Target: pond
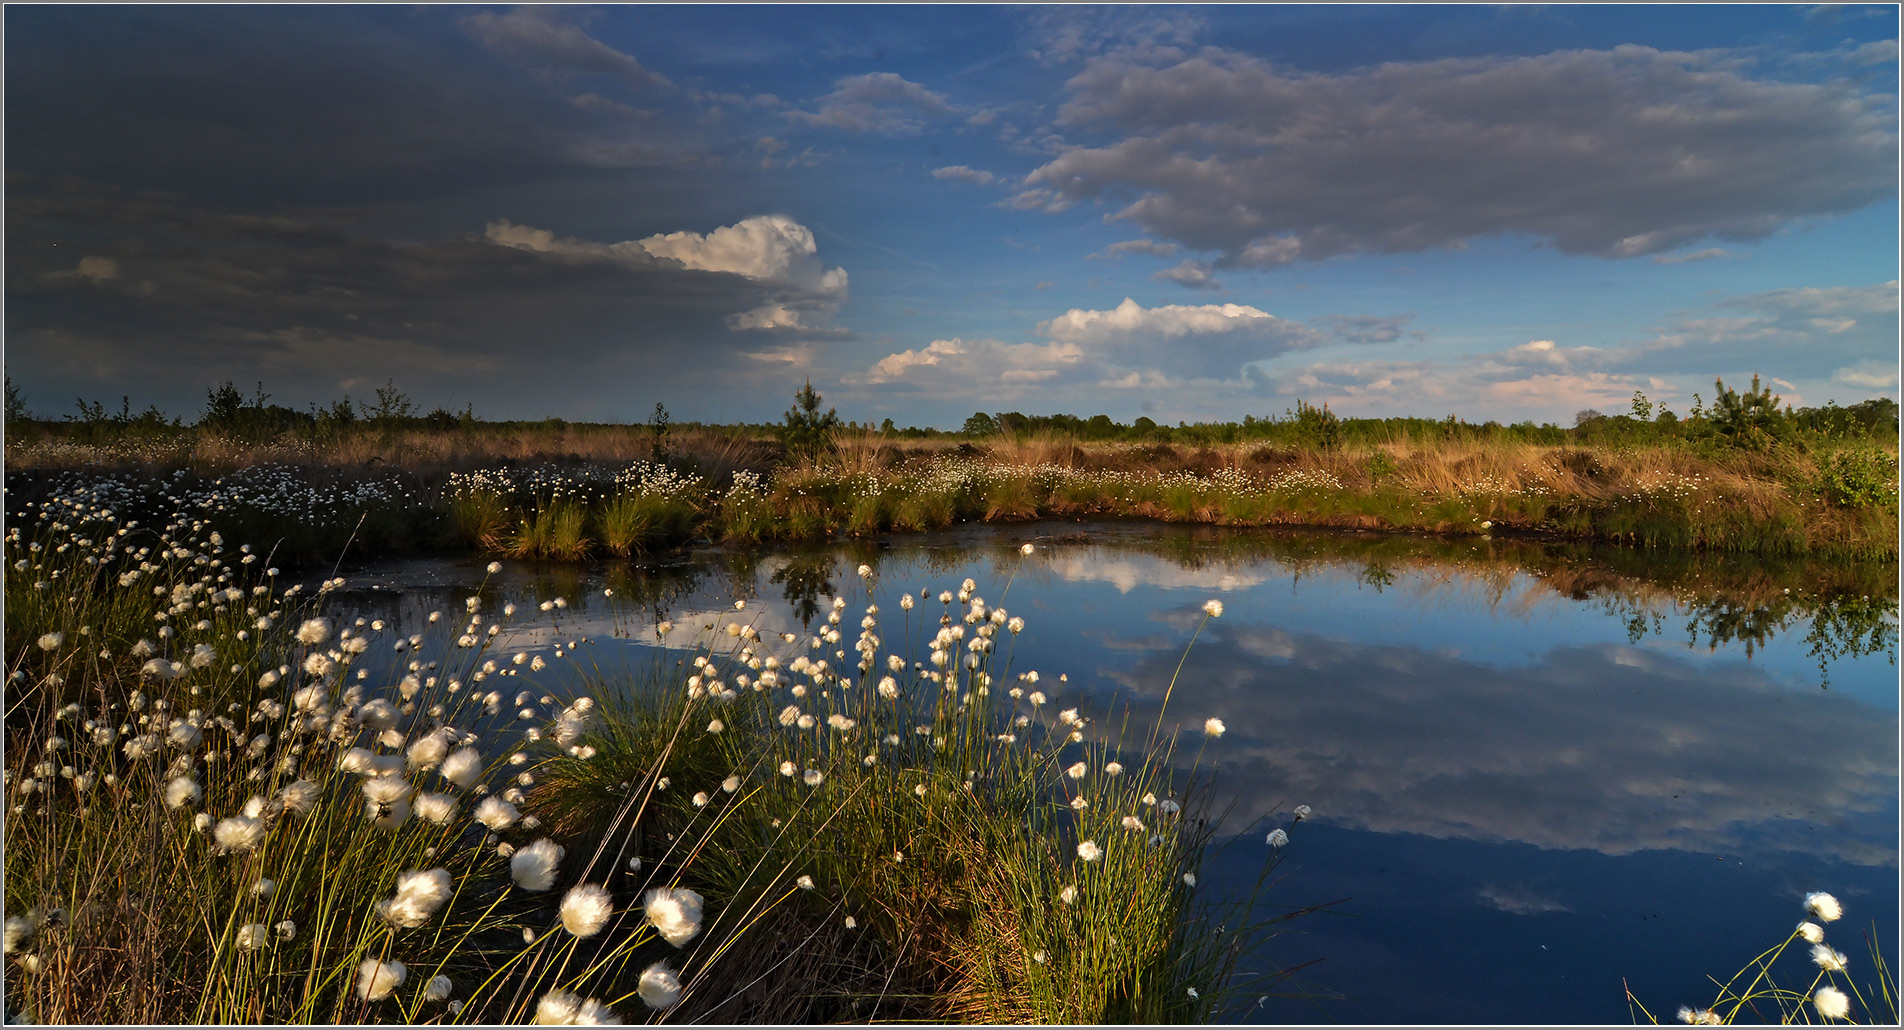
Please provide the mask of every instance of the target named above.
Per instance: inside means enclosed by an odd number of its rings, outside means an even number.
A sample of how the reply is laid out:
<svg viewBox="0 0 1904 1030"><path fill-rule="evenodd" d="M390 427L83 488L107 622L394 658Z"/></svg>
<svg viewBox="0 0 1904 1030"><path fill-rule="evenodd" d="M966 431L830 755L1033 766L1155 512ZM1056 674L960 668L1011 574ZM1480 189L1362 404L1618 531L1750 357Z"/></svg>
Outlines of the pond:
<svg viewBox="0 0 1904 1030"><path fill-rule="evenodd" d="M1611 1023L1631 1021L1625 987L1667 1020L1680 1004L1709 1004L1713 986L1790 932L1807 891L1832 891L1847 908L1830 941L1868 971L1867 929L1896 962L1899 822L1896 568L1661 555L1513 542L1230 531L1189 527L1039 523L752 554L710 549L649 564L510 564L484 588L494 601L566 600L552 627L505 630L504 650L565 651L595 668L652 666L654 621L698 622L746 598L761 630L801 631L837 594L864 597L855 566L871 564L876 601L977 580L978 593L1028 622L1011 655L1013 672L1036 668L1056 700L1148 728L1174 676L1167 714L1196 749L1204 719L1219 716L1229 729L1203 751L1230 843L1204 871L1208 890L1248 890L1265 854L1264 831L1306 803L1314 815L1294 826L1270 904L1294 907L1336 903L1292 921L1245 960L1246 972L1266 972L1313 962L1238 1015L1247 1022L1388 1023ZM483 559L419 559L349 568L337 604L419 634L431 609L455 612L485 577ZM1225 607L1185 651L1211 597Z"/></svg>

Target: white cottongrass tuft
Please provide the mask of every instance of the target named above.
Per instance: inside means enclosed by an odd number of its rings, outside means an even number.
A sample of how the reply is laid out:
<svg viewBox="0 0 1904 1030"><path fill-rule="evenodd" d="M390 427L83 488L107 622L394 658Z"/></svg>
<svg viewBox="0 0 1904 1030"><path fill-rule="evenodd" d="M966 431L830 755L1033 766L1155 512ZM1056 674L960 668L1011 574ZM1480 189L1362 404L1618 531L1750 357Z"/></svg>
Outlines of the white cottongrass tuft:
<svg viewBox="0 0 1904 1030"><path fill-rule="evenodd" d="M424 792L416 795L413 802L415 814L426 821L438 825L446 825L455 819L458 809L457 801L452 795Z"/></svg>
<svg viewBox="0 0 1904 1030"><path fill-rule="evenodd" d="M381 962L373 957L363 961L358 968L357 992L363 1001L376 1001L388 998L406 979L407 971L403 963L397 961Z"/></svg>
<svg viewBox="0 0 1904 1030"><path fill-rule="evenodd" d="M1078 888L1074 885L1066 885L1059 893L1059 898L1063 904L1070 905L1075 903L1079 895Z"/></svg>
<svg viewBox="0 0 1904 1030"><path fill-rule="evenodd" d="M171 778L165 789L165 801L167 808L175 810L198 802L203 796L202 788L195 780L182 776Z"/></svg>
<svg viewBox="0 0 1904 1030"><path fill-rule="evenodd" d="M1207 719L1203 727L1205 734L1211 737L1221 737L1226 731L1226 726L1220 718L1212 717Z"/></svg>
<svg viewBox="0 0 1904 1030"><path fill-rule="evenodd" d="M235 943L240 951L251 951L261 949L270 943L271 936L269 927L262 923L250 923L240 926L236 934Z"/></svg>
<svg viewBox="0 0 1904 1030"><path fill-rule="evenodd" d="M54 651L63 645L66 636L61 632L50 632L38 638L37 644L44 651Z"/></svg>
<svg viewBox="0 0 1904 1030"><path fill-rule="evenodd" d="M1682 1005L1678 1012L1678 1017L1681 1022L1696 1025L1723 1025L1724 1020L1713 1010L1709 1008L1696 1010Z"/></svg>
<svg viewBox="0 0 1904 1030"><path fill-rule="evenodd" d="M802 874L796 881L796 885L802 889L811 890L815 889L815 883L811 876Z"/></svg>
<svg viewBox="0 0 1904 1030"><path fill-rule="evenodd" d="M1077 853L1079 858L1087 863L1096 861L1102 854L1102 849L1093 841L1087 840L1079 843L1077 847Z"/></svg>
<svg viewBox="0 0 1904 1030"><path fill-rule="evenodd" d="M646 920L655 927L658 934L678 949L700 932L703 918L703 897L688 888L661 887L647 890L643 901Z"/></svg>
<svg viewBox="0 0 1904 1030"><path fill-rule="evenodd" d="M444 760L439 772L443 778L460 787L466 788L472 785L481 774L483 765L480 753L473 747L465 746L452 753Z"/></svg>
<svg viewBox="0 0 1904 1030"><path fill-rule="evenodd" d="M1833 986L1827 985L1818 988L1813 994L1812 999L1814 1007L1822 1019L1847 1019L1849 1012L1849 998L1844 992Z"/></svg>
<svg viewBox="0 0 1904 1030"><path fill-rule="evenodd" d="M1201 609L1212 618L1219 617L1223 614L1224 608L1223 604L1220 600L1212 599L1205 602Z"/></svg>
<svg viewBox="0 0 1904 1030"><path fill-rule="evenodd" d="M300 779L285 786L279 795L287 812L302 814L309 812L314 806L322 789L317 783L306 779Z"/></svg>
<svg viewBox="0 0 1904 1030"><path fill-rule="evenodd" d="M803 774L803 779L806 785L810 786L818 786L823 782L825 777L823 773L817 770L811 769L806 769Z"/></svg>
<svg viewBox="0 0 1904 1030"><path fill-rule="evenodd" d="M378 903L378 914L393 926L401 928L418 928L428 922L449 898L453 890L452 876L445 867L431 870L403 872L398 878L396 897Z"/></svg>
<svg viewBox="0 0 1904 1030"><path fill-rule="evenodd" d="M655 963L642 973L638 983L638 993L642 1000L649 1008L659 1010L669 1009L679 1002L682 992L682 986L675 972L662 963Z"/></svg>
<svg viewBox="0 0 1904 1030"><path fill-rule="evenodd" d="M1811 950L1812 961L1822 969L1831 972L1843 972L1845 968L1846 956L1825 944L1820 943L1813 946Z"/></svg>
<svg viewBox="0 0 1904 1030"><path fill-rule="evenodd" d="M1186 886L1194 888L1197 883L1197 878L1194 872L1187 872L1183 874L1182 879Z"/></svg>
<svg viewBox="0 0 1904 1030"><path fill-rule="evenodd" d="M1087 773L1088 767L1085 762L1079 761L1066 769L1066 774L1073 779L1080 779Z"/></svg>
<svg viewBox="0 0 1904 1030"><path fill-rule="evenodd" d="M1813 892L1806 895L1804 901L1805 906L1820 922L1830 922L1841 918L1843 913L1842 906L1833 895L1823 892Z"/></svg>
<svg viewBox="0 0 1904 1030"><path fill-rule="evenodd" d="M1283 829L1278 828L1271 831L1266 838L1266 842L1269 846L1279 848L1288 843L1288 835Z"/></svg>
<svg viewBox="0 0 1904 1030"><path fill-rule="evenodd" d="M329 636L331 632L330 622L323 618L312 618L302 623L296 633L296 638L300 643L313 646L323 643Z"/></svg>
<svg viewBox="0 0 1904 1030"><path fill-rule="evenodd" d="M453 988L452 981L445 975L435 975L427 984L422 995L422 1000L426 1002L442 1001L448 998Z"/></svg>
<svg viewBox="0 0 1904 1030"><path fill-rule="evenodd" d="M442 763L448 754L449 741L444 728L438 730L419 738L411 744L407 752L407 764L410 772L423 771L433 768Z"/></svg>
<svg viewBox="0 0 1904 1030"><path fill-rule="evenodd" d="M1297 821L1310 817L1312 813L1311 807L1306 804L1296 806L1294 810L1294 816Z"/></svg>
<svg viewBox="0 0 1904 1030"><path fill-rule="evenodd" d="M1020 552L1022 556L1030 556L1035 550L1033 543L1026 543L1021 545Z"/></svg>
<svg viewBox="0 0 1904 1030"><path fill-rule="evenodd" d="M1112 761L1106 764L1103 770L1106 775L1113 776L1119 775L1124 771L1124 767L1120 762Z"/></svg>
<svg viewBox="0 0 1904 1030"><path fill-rule="evenodd" d="M602 886L584 883L570 889L561 901L560 914L564 929L577 938L594 936L603 929L613 914L613 900L608 891Z"/></svg>
<svg viewBox="0 0 1904 1030"><path fill-rule="evenodd" d="M1824 936L1823 928L1816 924L1805 920L1796 926L1796 934L1807 942L1814 944L1819 944L1823 942Z"/></svg>
<svg viewBox="0 0 1904 1030"><path fill-rule="evenodd" d="M213 830L214 852L218 854L236 853L247 853L256 849L266 836L267 829L261 819L240 815L220 820Z"/></svg>
<svg viewBox="0 0 1904 1030"><path fill-rule="evenodd" d="M731 794L737 791L741 784L741 778L737 775L730 775L722 781L721 788L723 791Z"/></svg>
<svg viewBox="0 0 1904 1030"><path fill-rule="evenodd" d="M584 999L574 994L559 990L552 990L539 999L532 1022L537 1025L620 1025L621 1021L604 1005L596 999Z"/></svg>
<svg viewBox="0 0 1904 1030"><path fill-rule="evenodd" d="M498 832L507 829L520 820L521 814L516 806L496 796L488 796L479 803L474 813L475 819L491 830Z"/></svg>

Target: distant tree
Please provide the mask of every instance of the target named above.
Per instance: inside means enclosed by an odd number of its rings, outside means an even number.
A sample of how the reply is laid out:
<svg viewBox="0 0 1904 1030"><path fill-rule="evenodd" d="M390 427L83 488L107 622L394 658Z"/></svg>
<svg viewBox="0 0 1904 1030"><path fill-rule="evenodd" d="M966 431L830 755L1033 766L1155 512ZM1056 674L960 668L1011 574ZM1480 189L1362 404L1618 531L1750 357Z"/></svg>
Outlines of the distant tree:
<svg viewBox="0 0 1904 1030"><path fill-rule="evenodd" d="M1653 405L1640 390L1635 390L1631 404L1632 417L1640 421L1650 421L1653 416Z"/></svg>
<svg viewBox="0 0 1904 1030"><path fill-rule="evenodd" d="M666 440L669 430L670 416L662 402L657 402L648 423L651 434L651 453L654 461L663 461L667 455Z"/></svg>
<svg viewBox="0 0 1904 1030"><path fill-rule="evenodd" d="M995 435L1001 431L997 420L991 415L981 411L975 413L966 419L960 431L965 435L973 437L985 437Z"/></svg>
<svg viewBox="0 0 1904 1030"><path fill-rule="evenodd" d="M885 434L893 434L897 431L892 418L888 417L882 421L880 428L881 432Z"/></svg>
<svg viewBox="0 0 1904 1030"><path fill-rule="evenodd" d="M396 387L393 379L387 381L386 386L376 389L376 405L366 407L365 416L368 420L385 424L414 417L416 413L413 402L405 393Z"/></svg>
<svg viewBox="0 0 1904 1030"><path fill-rule="evenodd" d="M1606 417L1598 409L1589 408L1577 412L1575 418L1575 426L1580 427Z"/></svg>
<svg viewBox="0 0 1904 1030"><path fill-rule="evenodd" d="M842 424L835 410L830 408L822 415L819 410L823 397L812 388L809 378L803 388L795 394L795 405L786 412L780 434L790 454L804 456L816 455L830 445L833 432Z"/></svg>
<svg viewBox="0 0 1904 1030"><path fill-rule="evenodd" d="M23 393L8 374L5 378L5 401L4 418L6 426L14 426L32 417L25 404Z"/></svg>
<svg viewBox="0 0 1904 1030"><path fill-rule="evenodd" d="M1743 446L1760 447L1783 429L1786 419L1779 407L1781 398L1771 393L1768 387L1761 387L1759 377L1755 372L1750 389L1743 394L1726 387L1721 378L1714 381L1718 392L1710 417L1714 429L1734 442Z"/></svg>

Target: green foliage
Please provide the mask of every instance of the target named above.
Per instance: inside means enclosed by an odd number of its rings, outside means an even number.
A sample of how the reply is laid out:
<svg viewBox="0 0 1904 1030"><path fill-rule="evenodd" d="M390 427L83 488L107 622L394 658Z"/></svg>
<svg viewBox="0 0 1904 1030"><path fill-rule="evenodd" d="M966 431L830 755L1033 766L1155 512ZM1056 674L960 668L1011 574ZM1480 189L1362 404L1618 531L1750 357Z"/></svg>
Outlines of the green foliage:
<svg viewBox="0 0 1904 1030"><path fill-rule="evenodd" d="M1722 379L1714 380L1718 391L1710 417L1714 429L1734 444L1750 448L1763 448L1784 430L1787 421L1779 406L1780 398L1770 392L1769 387L1761 387L1759 376L1754 374L1750 388L1742 395L1724 385Z"/></svg>
<svg viewBox="0 0 1904 1030"><path fill-rule="evenodd" d="M1898 500L1898 457L1873 446L1841 450L1821 456L1817 462L1820 476L1816 490L1832 503L1847 507L1897 506Z"/></svg>
<svg viewBox="0 0 1904 1030"><path fill-rule="evenodd" d="M1340 445L1341 421L1329 408L1326 402L1319 408L1298 399L1296 408L1291 417L1303 442L1322 450L1333 450Z"/></svg>
<svg viewBox="0 0 1904 1030"><path fill-rule="evenodd" d="M823 397L813 389L809 378L795 396L795 405L784 414L784 422L780 430L780 436L790 455L798 457L814 457L831 447L833 432L842 425L835 410L830 408L822 415L819 410Z"/></svg>
<svg viewBox="0 0 1904 1030"><path fill-rule="evenodd" d="M669 432L669 415L663 403L657 402L648 422L648 426L651 436L651 458L655 461L664 461L667 453L666 439Z"/></svg>
<svg viewBox="0 0 1904 1030"><path fill-rule="evenodd" d="M963 435L980 438L996 435L1001 431L999 423L993 416L981 411L973 414L966 419L960 430Z"/></svg>
<svg viewBox="0 0 1904 1030"><path fill-rule="evenodd" d="M1632 417L1639 421L1651 421L1653 414L1653 405L1640 390L1635 390L1631 405Z"/></svg>

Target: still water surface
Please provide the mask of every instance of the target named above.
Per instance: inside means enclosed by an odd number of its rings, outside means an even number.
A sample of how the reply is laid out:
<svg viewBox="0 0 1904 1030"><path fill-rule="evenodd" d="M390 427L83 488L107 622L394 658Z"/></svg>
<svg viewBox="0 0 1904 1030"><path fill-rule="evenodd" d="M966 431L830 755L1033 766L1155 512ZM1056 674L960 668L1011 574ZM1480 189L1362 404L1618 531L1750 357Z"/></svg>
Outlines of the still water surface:
<svg viewBox="0 0 1904 1030"><path fill-rule="evenodd" d="M1895 566L1877 577L1878 597L1803 565L1743 570L1737 560L1679 567L1652 579L1626 555L1521 546L1236 533L1182 527L1030 525L746 555L714 550L645 565L509 565L485 590L492 603L567 598L560 629L512 629L500 643L510 652L591 638L576 657L602 668L650 666L653 621L695 622L747 597L761 630L801 630L837 591L863 599L857 564L874 566L874 598L890 612L899 593L978 580L979 594L1027 619L1011 667L1069 676L1062 700L1148 726L1210 598L1226 606L1190 649L1168 711L1189 732L1216 715L1229 730L1205 752L1234 843L1203 876L1209 890L1247 889L1263 859L1262 828L1307 803L1315 816L1296 825L1270 902L1297 907L1347 899L1294 921L1248 959L1255 972L1322 959L1299 974L1311 998L1268 997L1239 1017L1248 1022L1385 1023L1629 1022L1625 984L1659 1016L1713 1000L1708 974L1724 978L1791 931L1806 891L1833 891L1847 908L1830 941L1868 971L1861 933L1869 927L1896 962L1899 824ZM485 578L481 559L375 563L352 571L341 604L421 633L428 610L454 611ZM1822 607L1817 591L1829 579L1838 598Z"/></svg>

